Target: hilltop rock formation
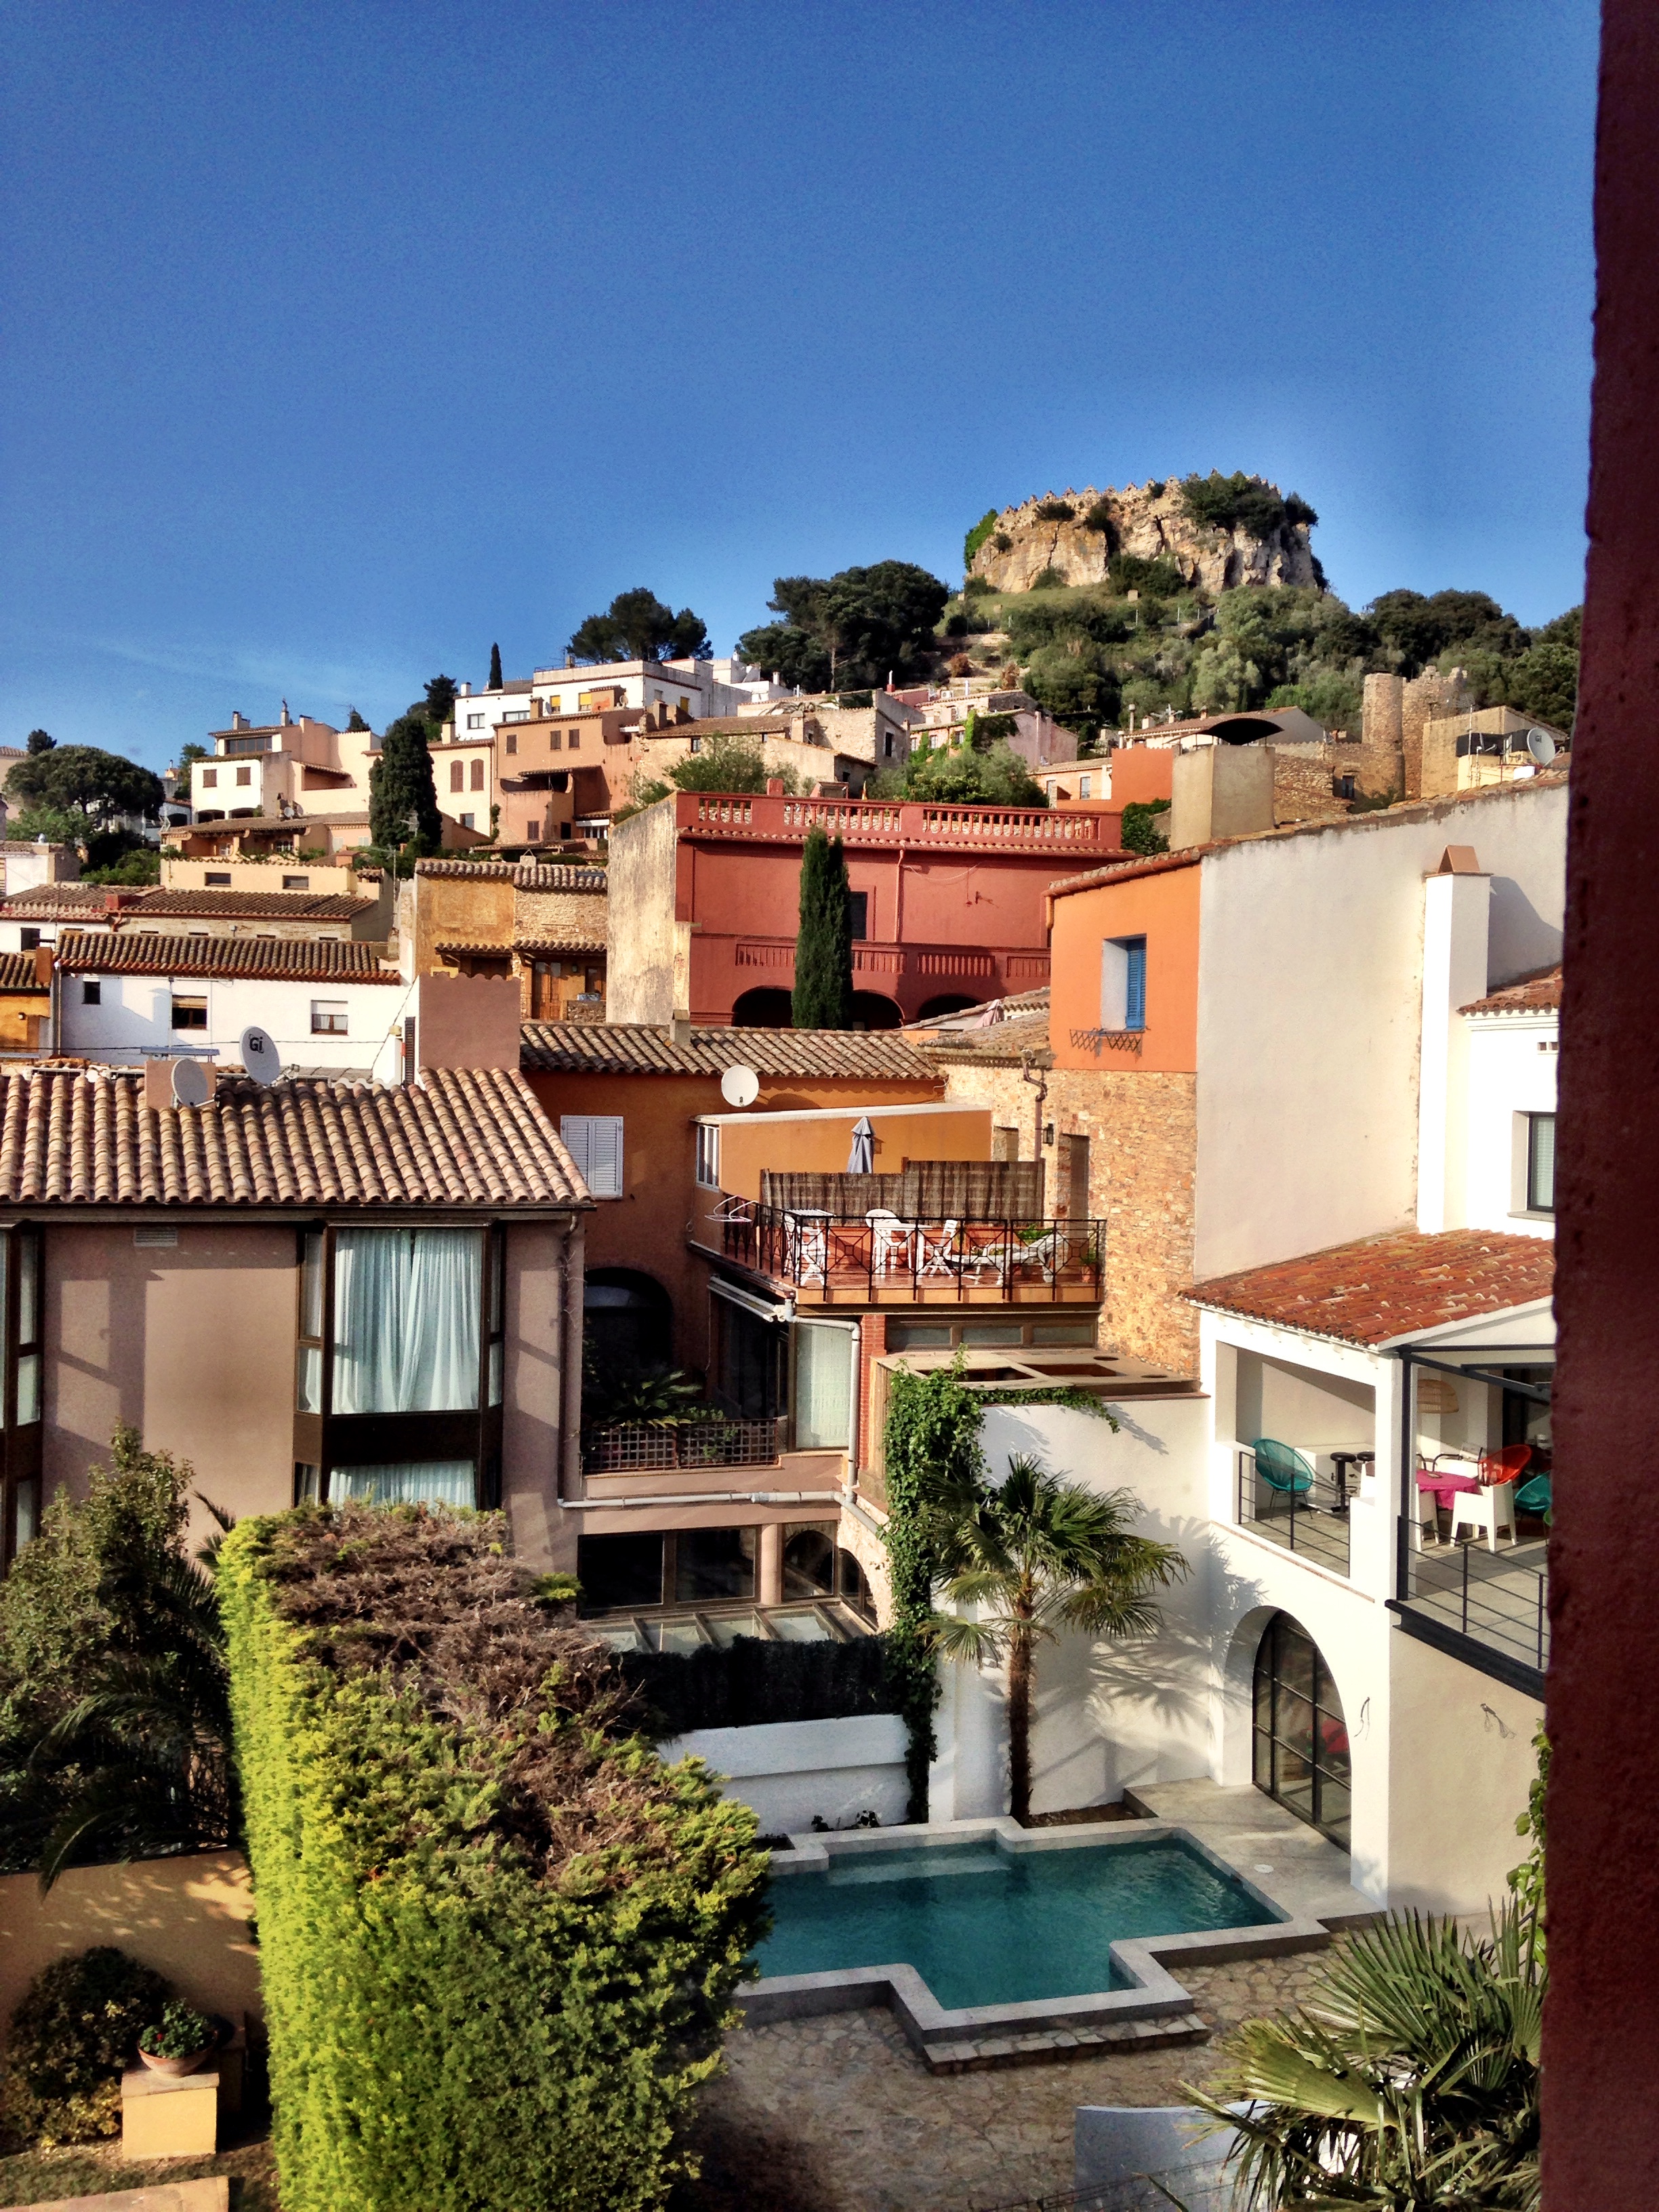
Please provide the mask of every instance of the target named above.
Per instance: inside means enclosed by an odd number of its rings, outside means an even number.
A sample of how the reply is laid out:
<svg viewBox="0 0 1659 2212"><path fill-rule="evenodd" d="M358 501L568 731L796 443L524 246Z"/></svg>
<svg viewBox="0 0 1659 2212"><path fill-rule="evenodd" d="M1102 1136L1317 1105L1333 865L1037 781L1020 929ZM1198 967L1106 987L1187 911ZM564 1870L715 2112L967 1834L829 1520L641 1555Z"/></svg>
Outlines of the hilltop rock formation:
<svg viewBox="0 0 1659 2212"><path fill-rule="evenodd" d="M1324 587L1324 578L1310 544L1310 509L1293 496L1288 501L1262 478L1195 480L1236 489L1233 502L1247 511L1228 521L1198 520L1181 480L1152 481L1141 487L1048 493L1003 510L973 553L969 570L999 590L1023 592L1046 570L1055 570L1070 585L1105 582L1112 559L1121 555L1173 562L1187 584L1216 592L1249 584ZM1209 504L1225 512L1227 500L1212 496Z"/></svg>

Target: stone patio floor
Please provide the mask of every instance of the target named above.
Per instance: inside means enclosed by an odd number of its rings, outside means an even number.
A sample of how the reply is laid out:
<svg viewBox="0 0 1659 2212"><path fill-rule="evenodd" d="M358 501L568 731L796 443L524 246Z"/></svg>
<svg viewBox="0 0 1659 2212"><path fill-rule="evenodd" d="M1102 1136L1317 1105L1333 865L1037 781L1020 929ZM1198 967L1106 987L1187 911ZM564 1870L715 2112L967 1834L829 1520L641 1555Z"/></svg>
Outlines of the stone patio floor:
<svg viewBox="0 0 1659 2212"><path fill-rule="evenodd" d="M1205 2085L1220 2063L1215 2040L1243 2020L1280 2008L1301 1997L1328 1951L1188 1969L1182 1978L1212 2035L1210 2043L939 2076L930 2075L884 2008L736 2030L726 2042L727 2072L706 2089L692 2141L704 2159L704 2177L675 2200L689 2212L979 2212L1073 2186L1073 2110L1078 2104L1159 2105L1181 2102L1182 2081Z"/></svg>

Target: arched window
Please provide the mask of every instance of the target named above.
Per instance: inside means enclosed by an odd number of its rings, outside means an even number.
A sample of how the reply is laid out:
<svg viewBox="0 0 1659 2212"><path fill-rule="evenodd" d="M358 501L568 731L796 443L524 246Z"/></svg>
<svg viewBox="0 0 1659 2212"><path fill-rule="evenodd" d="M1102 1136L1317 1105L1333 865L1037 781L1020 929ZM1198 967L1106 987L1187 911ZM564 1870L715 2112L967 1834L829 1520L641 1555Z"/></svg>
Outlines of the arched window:
<svg viewBox="0 0 1659 2212"><path fill-rule="evenodd" d="M1328 1667L1316 1644L1293 1617L1279 1612L1269 1621L1259 1644L1254 1668L1253 1779L1256 1786L1346 1850L1350 1847L1351 1760L1348 1735L1340 1698Z"/></svg>
<svg viewBox="0 0 1659 2212"><path fill-rule="evenodd" d="M791 992L781 988L760 987L742 994L732 1006L732 1023L733 1027L789 1028L793 1025Z"/></svg>

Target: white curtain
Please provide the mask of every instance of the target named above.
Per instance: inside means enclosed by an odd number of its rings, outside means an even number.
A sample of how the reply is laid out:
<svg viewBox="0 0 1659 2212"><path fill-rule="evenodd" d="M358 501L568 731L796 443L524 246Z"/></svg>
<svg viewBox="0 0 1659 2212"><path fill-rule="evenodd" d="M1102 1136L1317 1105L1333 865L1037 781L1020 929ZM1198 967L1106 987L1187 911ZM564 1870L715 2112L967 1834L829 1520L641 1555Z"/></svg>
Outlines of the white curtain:
<svg viewBox="0 0 1659 2212"><path fill-rule="evenodd" d="M344 1230L337 1232L333 1409L337 1413L470 1410L477 1405L483 1231L468 1229Z"/></svg>
<svg viewBox="0 0 1659 2212"><path fill-rule="evenodd" d="M329 1502L337 1504L349 1499L383 1505L416 1502L441 1503L455 1507L471 1509L475 1504L474 1464L469 1460L333 1468L329 1481Z"/></svg>
<svg viewBox="0 0 1659 2212"><path fill-rule="evenodd" d="M821 1325L797 1324L794 1330L795 1351L794 1439L797 1449L849 1449L852 1411L850 1334L845 1328Z"/></svg>

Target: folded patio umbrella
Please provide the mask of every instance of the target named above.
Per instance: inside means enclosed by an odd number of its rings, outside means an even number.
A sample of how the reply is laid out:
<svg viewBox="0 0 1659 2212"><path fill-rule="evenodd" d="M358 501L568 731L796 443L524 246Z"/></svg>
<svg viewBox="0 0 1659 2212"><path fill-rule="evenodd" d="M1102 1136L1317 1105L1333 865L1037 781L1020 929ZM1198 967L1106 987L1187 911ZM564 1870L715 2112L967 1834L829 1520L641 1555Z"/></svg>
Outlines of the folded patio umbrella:
<svg viewBox="0 0 1659 2212"><path fill-rule="evenodd" d="M873 1128L867 1115L861 1115L854 1127L847 1172L850 1175L869 1176L873 1170Z"/></svg>

